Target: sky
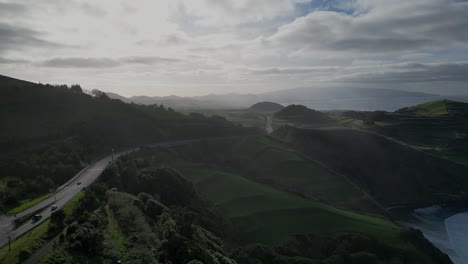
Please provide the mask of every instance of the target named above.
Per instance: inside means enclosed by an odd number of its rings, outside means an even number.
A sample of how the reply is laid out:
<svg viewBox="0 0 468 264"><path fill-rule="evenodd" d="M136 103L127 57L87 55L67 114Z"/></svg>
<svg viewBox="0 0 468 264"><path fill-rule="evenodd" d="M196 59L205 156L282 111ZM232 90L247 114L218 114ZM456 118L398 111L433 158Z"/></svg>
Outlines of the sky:
<svg viewBox="0 0 468 264"><path fill-rule="evenodd" d="M231 93L258 93L298 87L326 88L331 87L357 87L386 88L442 94L468 94L468 2L455 0L142 0L0 0L0 74L36 82L59 84L79 84L86 89L97 89L127 96L136 95L175 95L186 96Z"/></svg>

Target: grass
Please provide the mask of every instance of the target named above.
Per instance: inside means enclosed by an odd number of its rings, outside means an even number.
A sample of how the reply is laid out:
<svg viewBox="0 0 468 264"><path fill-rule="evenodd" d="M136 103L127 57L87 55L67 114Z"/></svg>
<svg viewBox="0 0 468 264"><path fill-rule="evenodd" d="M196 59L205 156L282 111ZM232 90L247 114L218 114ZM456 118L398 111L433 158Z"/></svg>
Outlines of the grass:
<svg viewBox="0 0 468 264"><path fill-rule="evenodd" d="M231 222L236 233L233 238L242 244L261 243L269 245L276 245L286 241L290 235L299 234L334 234L342 232L357 232L367 234L389 244L406 247L398 238L400 227L384 219L362 215L338 209L260 184L247 179L239 175L224 172L196 165L187 165L179 168L185 176L193 182L199 192L215 205L221 214Z"/></svg>
<svg viewBox="0 0 468 264"><path fill-rule="evenodd" d="M21 250L28 250L32 252L37 249L41 247L45 242L45 237L47 233L48 227L50 220L48 219L21 237L11 243L11 251L8 251L8 245L4 247L4 248L0 250L0 263L7 263L9 264L20 263L19 257Z"/></svg>
<svg viewBox="0 0 468 264"><path fill-rule="evenodd" d="M64 212L66 216L70 216L72 214L73 210L74 207L79 200L84 196L84 192L82 191L76 196L75 196L69 204L63 208Z"/></svg>
<svg viewBox="0 0 468 264"><path fill-rule="evenodd" d="M422 104L416 106L410 107L406 110L403 112L408 112L415 115L430 116L442 116L447 115L449 114L448 107L448 103L450 103L450 101L444 100L436 100L438 101L434 101Z"/></svg>
<svg viewBox="0 0 468 264"><path fill-rule="evenodd" d="M8 211L7 214L11 215L19 213L39 203L44 200L50 196L50 194L46 194L42 196L34 199L32 200L28 200L21 202L21 205Z"/></svg>
<svg viewBox="0 0 468 264"><path fill-rule="evenodd" d="M113 212L106 207L106 210L108 218L109 225L108 226L107 231L111 236L113 241L117 244L119 251L122 257L126 253L126 248L125 243L127 239L125 235L120 228L114 216Z"/></svg>

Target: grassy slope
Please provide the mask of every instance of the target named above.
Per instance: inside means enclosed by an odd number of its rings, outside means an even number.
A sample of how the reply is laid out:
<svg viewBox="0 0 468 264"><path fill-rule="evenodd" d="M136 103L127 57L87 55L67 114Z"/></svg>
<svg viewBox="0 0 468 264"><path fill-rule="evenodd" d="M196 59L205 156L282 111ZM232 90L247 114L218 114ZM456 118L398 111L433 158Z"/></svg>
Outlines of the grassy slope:
<svg viewBox="0 0 468 264"><path fill-rule="evenodd" d="M373 200L364 193L358 189L345 178L331 171L322 165L312 160L307 159L291 148L284 144L272 139L266 137L252 138L246 138L243 143L238 145L238 155L244 155L250 157L257 166L264 168L266 177L279 185L287 187L291 191L298 192L312 199L328 203L334 206L355 210L370 212L379 212L380 210Z"/></svg>
<svg viewBox="0 0 468 264"><path fill-rule="evenodd" d="M188 164L179 168L194 184L199 192L215 205L222 215L229 219L233 225L234 230L238 230L233 237L239 242L244 244L253 243L263 243L269 245L274 245L285 241L292 234L318 234L331 235L343 232L357 232L369 235L389 245L412 250L412 246L400 240L399 235L400 227L384 219L361 215L327 206L323 204L302 198L249 180L239 175L224 172L213 169L208 169L202 166Z"/></svg>
<svg viewBox="0 0 468 264"><path fill-rule="evenodd" d="M252 136L226 140L212 140L206 143L201 143L179 148L181 156L190 156L194 161L217 166L222 169L234 170L248 177L286 191L300 194L307 198L350 210L363 212L380 214L383 210L374 200L341 175L331 171L318 162L308 159L287 145L276 140L265 136Z"/></svg>
<svg viewBox="0 0 468 264"><path fill-rule="evenodd" d="M11 215L14 214L21 212L33 206L42 201L50 196L50 194L46 194L44 195L32 200L23 201L20 206L19 206L8 211L7 214Z"/></svg>
<svg viewBox="0 0 468 264"><path fill-rule="evenodd" d="M417 115L426 116L439 116L448 115L449 113L447 105L452 102L451 101L443 100L439 100L435 101L429 102L415 106L410 107L403 110L400 110L400 112Z"/></svg>

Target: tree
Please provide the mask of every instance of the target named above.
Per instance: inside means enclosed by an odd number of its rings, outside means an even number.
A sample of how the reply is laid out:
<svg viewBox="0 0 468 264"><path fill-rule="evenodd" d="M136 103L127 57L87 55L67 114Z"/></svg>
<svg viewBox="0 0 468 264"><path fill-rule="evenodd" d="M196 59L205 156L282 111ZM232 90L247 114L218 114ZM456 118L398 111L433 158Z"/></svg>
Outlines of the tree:
<svg viewBox="0 0 468 264"><path fill-rule="evenodd" d="M55 236L56 235L61 231L62 231L65 226L65 220L66 216L63 210L59 210L53 213L52 213L48 228L48 236L51 237Z"/></svg>
<svg viewBox="0 0 468 264"><path fill-rule="evenodd" d="M80 85L74 84L76 85L72 85L70 89L72 92L79 93L83 93L83 91Z"/></svg>

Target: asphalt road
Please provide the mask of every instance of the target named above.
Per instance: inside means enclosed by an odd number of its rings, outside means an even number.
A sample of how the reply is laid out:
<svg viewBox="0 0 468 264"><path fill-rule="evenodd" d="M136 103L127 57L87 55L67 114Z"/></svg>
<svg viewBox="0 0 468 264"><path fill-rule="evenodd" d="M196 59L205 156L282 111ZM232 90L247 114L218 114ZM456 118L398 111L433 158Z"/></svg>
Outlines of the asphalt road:
<svg viewBox="0 0 468 264"><path fill-rule="evenodd" d="M11 242L29 231L39 224L43 222L50 217L52 212L50 208L52 204L57 204L59 210L60 209L67 205L81 190L91 184L100 176L102 172L112 159L112 155L107 157L102 159L90 166L84 169L63 185L59 187L55 193L46 199L22 212L16 215L17 218L30 214L39 210L38 214L42 215L42 219L35 223L32 223L31 219L27 220L24 224L13 229L12 226L15 217L13 216L0 215L0 249L8 244L8 235L11 239ZM147 146L152 148L163 147L169 147L191 143L201 139L197 139L195 140L188 140L169 142L158 143ZM133 149L115 154L114 158L133 151L137 149ZM79 181L81 184L77 185Z"/></svg>

